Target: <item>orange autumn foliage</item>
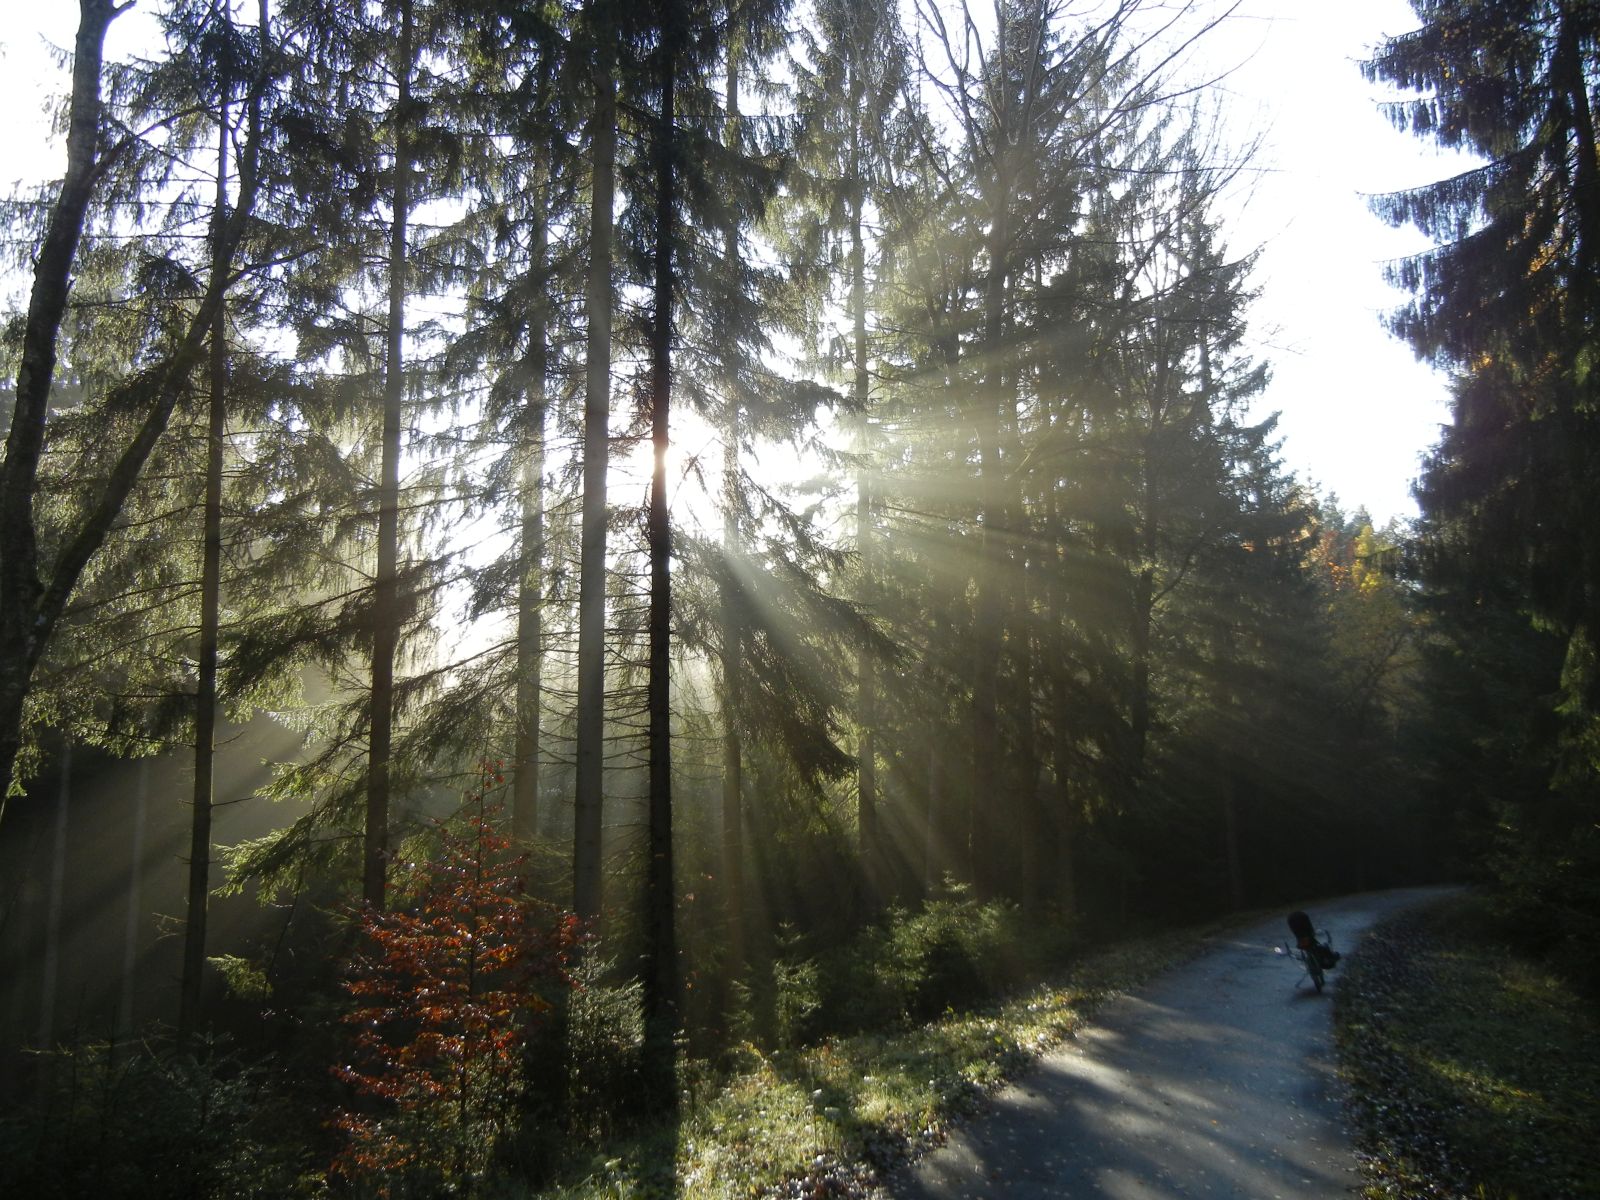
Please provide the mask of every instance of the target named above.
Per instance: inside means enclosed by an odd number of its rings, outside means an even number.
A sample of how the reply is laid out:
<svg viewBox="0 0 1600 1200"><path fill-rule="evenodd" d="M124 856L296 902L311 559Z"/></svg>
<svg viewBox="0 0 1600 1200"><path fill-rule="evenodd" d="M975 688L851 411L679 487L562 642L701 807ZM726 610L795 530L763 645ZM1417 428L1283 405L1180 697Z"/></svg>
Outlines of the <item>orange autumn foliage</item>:
<svg viewBox="0 0 1600 1200"><path fill-rule="evenodd" d="M522 1093L525 1049L532 1024L550 1007L550 990L570 986L565 967L579 932L575 917L549 914L523 895L508 839L494 830L500 811L486 799L498 779L497 764L486 764L481 785L455 826L438 825L439 850L433 860L404 867L390 887L416 898L406 911L360 911L361 947L350 962L342 986L355 1003L342 1019L350 1032L349 1057L332 1071L354 1094L332 1122L348 1139L331 1166L332 1173L391 1194L390 1182L419 1173L444 1182L481 1174L498 1137L509 1129Z"/></svg>

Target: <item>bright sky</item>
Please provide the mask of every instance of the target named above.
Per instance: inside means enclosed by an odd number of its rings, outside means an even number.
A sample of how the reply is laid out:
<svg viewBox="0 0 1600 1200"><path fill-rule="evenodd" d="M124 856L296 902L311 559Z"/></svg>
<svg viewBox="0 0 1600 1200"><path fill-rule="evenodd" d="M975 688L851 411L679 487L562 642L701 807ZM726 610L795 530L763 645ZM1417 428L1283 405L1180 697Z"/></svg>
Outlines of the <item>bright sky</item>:
<svg viewBox="0 0 1600 1200"><path fill-rule="evenodd" d="M1384 37L1413 30L1419 24L1406 0L1244 0L1208 52L1210 61L1239 67L1224 83L1235 141L1260 132L1265 140L1250 201L1231 214L1234 250L1264 246L1257 274L1262 293L1252 324L1257 356L1272 362L1274 378L1259 411L1279 411L1286 466L1339 496L1347 511L1364 503L1380 524L1390 515L1415 516L1408 488L1448 416L1445 378L1415 360L1407 346L1386 334L1380 317L1403 299L1381 277L1384 262L1424 249L1428 242L1414 230L1393 230L1370 213L1363 196L1405 188L1456 173L1468 165L1391 126L1375 105L1387 92L1364 80L1357 65Z"/></svg>
<svg viewBox="0 0 1600 1200"><path fill-rule="evenodd" d="M1227 214L1235 250L1264 246L1257 277L1263 293L1252 322L1255 354L1272 362L1275 377L1259 411L1281 411L1282 456L1289 469L1339 495L1348 510L1364 503L1380 523L1390 515L1415 515L1408 487L1447 414L1445 383L1385 332L1378 318L1401 298L1382 282L1382 263L1424 247L1419 234L1389 229L1368 211L1362 196L1421 183L1463 169L1413 137L1394 130L1374 107L1381 91L1363 80L1356 64L1385 36L1416 27L1407 0L1241 0L1238 10L1210 40L1196 69L1236 68L1224 83L1233 141L1265 137L1250 197ZM0 31L0 186L60 173L61 148L47 139L43 103L68 85L41 38L70 47L78 6L59 0L29 4L3 0L8 10ZM120 57L149 32L148 17L137 9L114 24L107 57ZM1223 0L1201 0L1222 10Z"/></svg>

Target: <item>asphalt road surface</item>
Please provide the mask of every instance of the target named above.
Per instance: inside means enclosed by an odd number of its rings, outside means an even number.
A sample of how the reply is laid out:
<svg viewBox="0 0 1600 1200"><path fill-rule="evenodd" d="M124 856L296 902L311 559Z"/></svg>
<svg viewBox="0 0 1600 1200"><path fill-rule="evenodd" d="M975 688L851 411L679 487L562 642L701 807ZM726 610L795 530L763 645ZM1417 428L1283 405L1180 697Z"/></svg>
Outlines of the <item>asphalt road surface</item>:
<svg viewBox="0 0 1600 1200"><path fill-rule="evenodd" d="M997 1097L995 1106L889 1182L886 1192L897 1200L1177 1200L1330 1200L1353 1195L1361 1184L1351 1141L1342 1123L1340 1086L1336 1073L1329 1008L1344 966L1329 973L1327 991L1317 995L1297 964L1273 952L1289 935L1282 917L1216 939L1204 955L1103 1008L1091 1027ZM1318 928L1330 931L1335 949L1359 955L1359 939L1372 923L1393 911L1441 895L1445 889L1409 889L1323 902L1308 908Z"/></svg>

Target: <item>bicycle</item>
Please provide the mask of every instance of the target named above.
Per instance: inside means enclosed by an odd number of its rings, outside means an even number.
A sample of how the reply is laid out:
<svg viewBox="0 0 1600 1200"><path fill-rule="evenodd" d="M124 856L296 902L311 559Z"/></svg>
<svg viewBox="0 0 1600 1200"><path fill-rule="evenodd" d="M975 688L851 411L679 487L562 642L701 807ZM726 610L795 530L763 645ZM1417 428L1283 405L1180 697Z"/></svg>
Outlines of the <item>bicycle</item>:
<svg viewBox="0 0 1600 1200"><path fill-rule="evenodd" d="M1319 995L1324 989L1326 971L1336 966L1342 956L1332 948L1330 933L1325 930L1315 930L1309 917L1303 912L1298 911L1289 915L1288 922L1295 939L1294 943L1275 947L1275 951L1300 963Z"/></svg>

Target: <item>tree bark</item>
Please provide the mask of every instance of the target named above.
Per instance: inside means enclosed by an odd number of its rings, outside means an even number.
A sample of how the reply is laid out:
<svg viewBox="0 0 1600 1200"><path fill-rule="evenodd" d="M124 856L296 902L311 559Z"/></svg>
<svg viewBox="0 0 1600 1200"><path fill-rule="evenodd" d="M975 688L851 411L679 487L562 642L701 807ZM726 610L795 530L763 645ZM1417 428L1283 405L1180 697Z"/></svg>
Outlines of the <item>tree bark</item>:
<svg viewBox="0 0 1600 1200"><path fill-rule="evenodd" d="M1591 319L1594 311L1583 302L1593 297L1596 287L1596 260L1600 253L1600 148L1596 144L1596 129L1583 60L1582 40L1584 33L1582 19L1573 13L1563 13L1558 26L1556 46L1551 65L1553 81L1560 92L1569 111L1574 172L1573 200L1577 215L1578 238L1574 280L1579 292L1578 312Z"/></svg>
<svg viewBox="0 0 1600 1200"><path fill-rule="evenodd" d="M608 26L601 30L602 50L596 65L596 98L590 124L591 182L589 269L587 288L587 349L580 562L574 842L574 911L578 917L592 923L600 916L602 897L602 847L606 592L606 486L609 461L613 209L615 181L616 113L614 34Z"/></svg>
<svg viewBox="0 0 1600 1200"><path fill-rule="evenodd" d="M64 886L68 840L72 763L72 744L65 739L59 766L60 775L55 820L45 933L45 947L40 977L41 987L38 1032L38 1049L48 1052L54 1048L54 1023L58 983Z"/></svg>
<svg viewBox="0 0 1600 1200"><path fill-rule="evenodd" d="M648 844L644 922L644 957L643 1002L647 1048L662 1103L675 1108L674 1041L678 1020L671 775L670 682L670 570L671 540L667 470L671 393L674 215L676 198L675 91L679 29L674 11L663 22L661 97L658 130L652 327L650 333L651 369L651 424L654 458L647 522L650 575L647 702L649 755Z"/></svg>
<svg viewBox="0 0 1600 1200"><path fill-rule="evenodd" d="M737 717L743 704L743 666L744 626L736 574L743 569L742 541L739 521L740 501L741 397L730 373L724 413L724 452L722 485L724 574L720 597L722 689L722 735L721 860L722 888L728 933L728 977L742 978L745 954L743 857L742 741ZM738 47L729 46L727 76L728 147L737 155L739 148ZM729 265L739 261L738 232L730 226L723 251Z"/></svg>
<svg viewBox="0 0 1600 1200"><path fill-rule="evenodd" d="M529 341L525 361L530 430L523 452L518 603L516 719L513 774L512 841L524 849L537 834L540 778L542 665L545 541L544 482L547 404L548 308L542 296L530 295ZM531 278L543 285L549 246L547 212L540 211L533 232Z"/></svg>
<svg viewBox="0 0 1600 1200"><path fill-rule="evenodd" d="M943 741L936 729L935 736L930 740L926 799L922 873L922 886L924 898L931 898L940 885L947 857L944 850L945 810L945 774Z"/></svg>
<svg viewBox="0 0 1600 1200"><path fill-rule="evenodd" d="M195 1032L199 1017L205 961L211 839L220 614L222 494L227 395L226 307L218 304L211 326L206 470L202 524L202 568L195 718L194 770L185 936L178 1019L179 1040L188 1040ZM216 194L213 221L213 275L226 273L222 240L227 211L228 79L224 70L219 111Z"/></svg>
<svg viewBox="0 0 1600 1200"><path fill-rule="evenodd" d="M1157 362L1149 425L1139 457L1140 481L1140 516L1138 542L1139 567L1133 581L1133 605L1130 634L1130 671L1128 777L1132 787L1138 787L1144 771L1151 714L1151 689L1150 682L1156 582L1155 567L1161 536L1160 490L1157 477L1160 430L1164 421L1167 375L1164 362Z"/></svg>
<svg viewBox="0 0 1600 1200"><path fill-rule="evenodd" d="M870 452L868 345L866 327L866 281L864 235L864 201L866 186L862 173L861 128L862 87L859 62L851 62L850 245L852 348L853 369L852 400L858 419L857 452L865 459ZM876 673L871 651L863 647L858 660L857 722L858 726L858 764L857 769L859 850L869 891L874 897L881 881L876 763ZM856 519L857 548L861 578L861 602L868 607L873 601L872 576L871 484L865 460L858 469ZM863 48L854 46L851 53L858 56Z"/></svg>
<svg viewBox="0 0 1600 1200"><path fill-rule="evenodd" d="M985 369L974 421L979 450L979 530L974 582L976 591L973 645L973 679L971 709L974 748L969 840L971 877L982 895L992 891L1000 865L993 859L997 830L989 823L1000 819L1000 814L984 812L983 797L995 797L1001 781L998 706L998 680L1004 635L1002 594L1005 552L1000 533L1004 523L999 438L999 413L1006 385L1000 362L1007 298L1007 259L1009 252L1009 212L1005 178L996 180L988 242L988 276L986 281L983 334Z"/></svg>
<svg viewBox="0 0 1600 1200"><path fill-rule="evenodd" d="M400 0L400 28L394 61L397 84L392 215L389 236L387 340L385 360L376 570L373 588L373 643L369 713L369 742L366 821L363 852L363 899L376 910L384 908L390 814L395 665L401 625L399 578L399 482L405 379L404 350L408 228L411 188L409 126L411 119L411 78L414 67L413 16L411 0Z"/></svg>
<svg viewBox="0 0 1600 1200"><path fill-rule="evenodd" d="M120 982L118 1017L114 1032L119 1040L131 1036L134 1029L139 926L143 915L142 900L143 865L149 789L150 761L148 757L140 760L136 785L134 814L126 904L122 969Z"/></svg>

